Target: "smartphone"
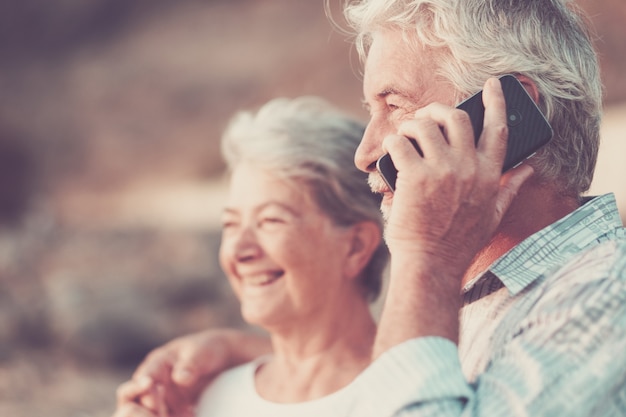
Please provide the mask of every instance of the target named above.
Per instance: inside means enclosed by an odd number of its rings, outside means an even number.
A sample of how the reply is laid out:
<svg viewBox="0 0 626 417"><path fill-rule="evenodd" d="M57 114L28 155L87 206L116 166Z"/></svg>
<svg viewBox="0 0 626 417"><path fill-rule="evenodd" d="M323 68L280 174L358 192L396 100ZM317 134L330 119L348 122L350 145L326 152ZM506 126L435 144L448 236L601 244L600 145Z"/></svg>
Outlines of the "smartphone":
<svg viewBox="0 0 626 417"><path fill-rule="evenodd" d="M512 75L503 75L500 79L507 107L507 122L509 131L506 154L502 173L518 165L536 153L539 149L550 141L553 134L552 129L545 117L519 81ZM477 143L483 128L484 116L484 109L481 90L456 106L469 114L475 137ZM395 190L397 171L389 154L385 154L378 160L376 165L377 169L391 190ZM417 151L422 154L416 141L411 139Z"/></svg>

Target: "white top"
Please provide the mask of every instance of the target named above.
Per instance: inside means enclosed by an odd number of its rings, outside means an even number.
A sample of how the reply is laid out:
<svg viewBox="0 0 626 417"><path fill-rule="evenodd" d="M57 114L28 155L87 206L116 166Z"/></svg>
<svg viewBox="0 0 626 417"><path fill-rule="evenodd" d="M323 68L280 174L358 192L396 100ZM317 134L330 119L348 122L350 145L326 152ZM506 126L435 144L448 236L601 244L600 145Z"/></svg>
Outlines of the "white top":
<svg viewBox="0 0 626 417"><path fill-rule="evenodd" d="M196 416L201 417L329 417L347 417L354 405L355 395L354 384L350 384L336 392L318 399L296 403L275 403L261 397L256 390L254 377L256 370L268 359L266 357L228 370L219 375L205 390L199 399Z"/></svg>

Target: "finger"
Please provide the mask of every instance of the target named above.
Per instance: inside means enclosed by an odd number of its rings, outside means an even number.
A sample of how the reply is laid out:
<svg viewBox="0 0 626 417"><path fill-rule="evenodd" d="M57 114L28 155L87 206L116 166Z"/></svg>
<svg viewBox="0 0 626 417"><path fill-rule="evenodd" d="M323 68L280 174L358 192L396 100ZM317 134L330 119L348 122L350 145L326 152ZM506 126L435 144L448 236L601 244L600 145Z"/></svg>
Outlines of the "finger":
<svg viewBox="0 0 626 417"><path fill-rule="evenodd" d="M181 386L189 388L194 386L198 383L207 378L224 369L228 366L228 354L229 346L225 345L224 338L226 337L223 333L221 337L215 337L207 339L205 335L200 334L196 337L195 342L181 343L178 353L178 360L174 363L171 376L173 381ZM209 345L205 342L209 340Z"/></svg>
<svg viewBox="0 0 626 417"><path fill-rule="evenodd" d="M417 146L418 152L427 159L434 159L445 152L445 148L447 147L447 143L440 126L433 119L426 117L421 117L403 122L399 127L397 134L413 140Z"/></svg>
<svg viewBox="0 0 626 417"><path fill-rule="evenodd" d="M474 132L469 115L466 111L439 103L432 103L414 113L416 119L425 118L429 119L436 123L438 127L439 133L453 149L459 149L462 151L473 150L475 147L475 139Z"/></svg>
<svg viewBox="0 0 626 417"><path fill-rule="evenodd" d="M162 385L157 385L156 388L157 408L159 417L168 417L169 415L167 406L165 400L165 387Z"/></svg>
<svg viewBox="0 0 626 417"><path fill-rule="evenodd" d="M496 221L499 223L510 206L513 200L517 195L522 185L534 174L534 170L529 164L523 164L508 171L501 177L500 184L500 188L496 202Z"/></svg>
<svg viewBox="0 0 626 417"><path fill-rule="evenodd" d="M157 415L135 403L126 403L119 407L115 412L112 417L158 417Z"/></svg>
<svg viewBox="0 0 626 417"><path fill-rule="evenodd" d="M160 417L161 417L163 413L167 414L167 410L165 396L166 398L166 389L164 385L159 383L152 386L149 393L142 396L140 400L141 405L157 414Z"/></svg>
<svg viewBox="0 0 626 417"><path fill-rule="evenodd" d="M171 351L169 344L151 351L138 367L133 375L133 379L149 378L156 382L165 383L169 381L171 377L171 372L173 364L176 360L176 355Z"/></svg>
<svg viewBox="0 0 626 417"><path fill-rule="evenodd" d="M405 136L397 135L388 135L383 139L382 146L382 150L390 154L396 168L399 171L406 169L417 162L419 162L418 159L421 159L413 144Z"/></svg>
<svg viewBox="0 0 626 417"><path fill-rule="evenodd" d="M158 401L154 392L154 388L152 389L151 389L149 393L142 395L136 402L140 404L142 406L154 412L158 411Z"/></svg>
<svg viewBox="0 0 626 417"><path fill-rule="evenodd" d="M172 369L171 377L174 382L185 387L189 387L195 384L199 377L203 372L199 367L210 358L203 357L200 351L192 348L183 348L179 353L178 361L175 363Z"/></svg>
<svg viewBox="0 0 626 417"><path fill-rule="evenodd" d="M197 365L195 361L202 359L195 344L190 342L184 343L177 339L149 353L136 370L132 378L148 377L161 384L167 384L172 381L176 383L185 382L183 386L195 383L196 375L195 369Z"/></svg>
<svg viewBox="0 0 626 417"><path fill-rule="evenodd" d="M118 405L135 402L140 396L149 392L151 388L152 384L152 379L145 377L135 380L131 380L126 382L119 386L116 392L117 401Z"/></svg>
<svg viewBox="0 0 626 417"><path fill-rule="evenodd" d="M495 78L490 78L485 84L483 92L483 101L485 108L484 122L483 129L478 144L479 152L483 152L491 157L494 161L498 161L502 165L506 151L508 135L506 108L506 104L500 81Z"/></svg>

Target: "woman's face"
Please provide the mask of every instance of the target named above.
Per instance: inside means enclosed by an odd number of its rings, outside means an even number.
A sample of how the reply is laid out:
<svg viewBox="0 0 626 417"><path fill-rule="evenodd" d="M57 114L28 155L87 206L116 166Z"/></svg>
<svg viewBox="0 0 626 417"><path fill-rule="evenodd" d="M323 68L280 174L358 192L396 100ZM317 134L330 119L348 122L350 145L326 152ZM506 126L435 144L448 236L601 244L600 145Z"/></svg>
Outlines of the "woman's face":
<svg viewBox="0 0 626 417"><path fill-rule="evenodd" d="M343 262L350 249L351 234L350 229L336 226L308 195L306 187L278 179L269 172L247 164L240 164L233 172L228 200L223 216L223 232L220 253L220 263L241 303L242 313L245 320L270 330L275 327L289 325L313 318L320 309L325 307L329 297L341 293L349 283L344 279Z"/></svg>

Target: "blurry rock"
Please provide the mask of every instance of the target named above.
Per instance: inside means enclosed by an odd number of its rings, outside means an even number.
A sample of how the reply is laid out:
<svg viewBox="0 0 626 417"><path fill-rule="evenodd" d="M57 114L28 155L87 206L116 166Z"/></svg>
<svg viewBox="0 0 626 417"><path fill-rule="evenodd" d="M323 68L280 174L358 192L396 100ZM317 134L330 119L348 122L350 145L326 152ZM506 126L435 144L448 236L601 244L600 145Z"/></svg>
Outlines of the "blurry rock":
<svg viewBox="0 0 626 417"><path fill-rule="evenodd" d="M33 194L36 174L36 166L33 154L23 137L0 126L0 225L15 225L23 216L27 210L30 201Z"/></svg>
<svg viewBox="0 0 626 417"><path fill-rule="evenodd" d="M49 318L49 312L40 308L29 308L29 306L25 306L20 310L16 310L20 313L16 318L14 324L13 333L14 341L18 346L23 347L39 349L45 349L54 345L55 337L53 332Z"/></svg>
<svg viewBox="0 0 626 417"><path fill-rule="evenodd" d="M176 336L214 326L235 326L240 324L239 312L230 289L217 264L216 256L219 234L212 232L165 232L141 229L126 229L122 231L108 230L77 233L57 231L59 237L44 258L43 279L49 310L48 314L58 346L62 346L66 354L83 364L125 368L135 366L149 350Z"/></svg>
<svg viewBox="0 0 626 417"><path fill-rule="evenodd" d="M114 366L123 368L134 367L141 361L150 350L167 341L167 337L163 335L154 327L154 323L142 320L146 317L141 317L110 311L101 313L82 322L76 332L70 336L65 347L70 355L75 359L94 365Z"/></svg>

